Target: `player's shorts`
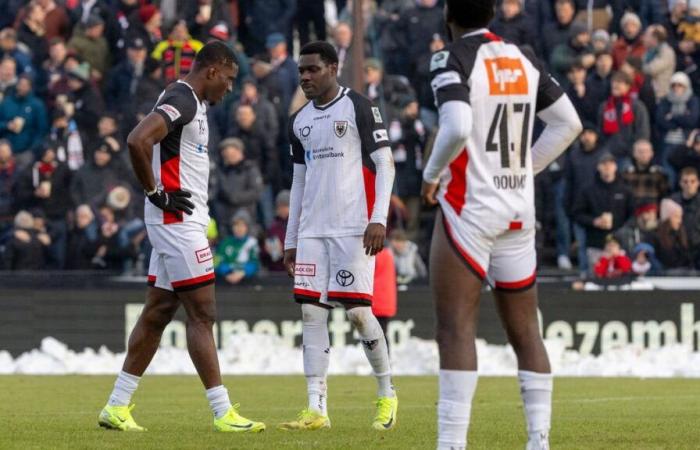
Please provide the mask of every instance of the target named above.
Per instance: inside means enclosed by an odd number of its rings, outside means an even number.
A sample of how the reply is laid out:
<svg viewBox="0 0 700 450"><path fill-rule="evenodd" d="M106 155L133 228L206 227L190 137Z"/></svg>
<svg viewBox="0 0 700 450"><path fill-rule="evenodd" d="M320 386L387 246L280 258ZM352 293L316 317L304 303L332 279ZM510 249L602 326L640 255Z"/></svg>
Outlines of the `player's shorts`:
<svg viewBox="0 0 700 450"><path fill-rule="evenodd" d="M296 257L294 287L294 298L299 303L311 303L331 309L335 304L368 306L372 303L375 262L375 257L366 255L361 235L335 238L302 238L298 241Z"/></svg>
<svg viewBox="0 0 700 450"><path fill-rule="evenodd" d="M466 221L455 213L452 208L442 208L443 225L450 243L462 258L468 269L481 279L485 279L494 289L512 292L526 290L533 286L536 280L536 266L535 229L489 230L480 226Z"/></svg>
<svg viewBox="0 0 700 450"><path fill-rule="evenodd" d="M213 263L213 255L206 237L206 229L203 225L192 222L184 222L164 225L158 224L147 224L147 231L149 239L153 247L148 272L148 285L177 292L195 289L213 283L215 279Z"/></svg>

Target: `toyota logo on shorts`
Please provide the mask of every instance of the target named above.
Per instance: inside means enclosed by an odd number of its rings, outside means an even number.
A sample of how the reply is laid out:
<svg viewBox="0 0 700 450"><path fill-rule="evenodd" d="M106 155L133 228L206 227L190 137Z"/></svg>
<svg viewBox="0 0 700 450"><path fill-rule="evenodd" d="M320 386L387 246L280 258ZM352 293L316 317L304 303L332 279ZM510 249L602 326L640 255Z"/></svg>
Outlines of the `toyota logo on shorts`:
<svg viewBox="0 0 700 450"><path fill-rule="evenodd" d="M339 270L336 275L336 280L339 285L343 287L346 287L351 285L354 281L354 275L350 272L346 270Z"/></svg>

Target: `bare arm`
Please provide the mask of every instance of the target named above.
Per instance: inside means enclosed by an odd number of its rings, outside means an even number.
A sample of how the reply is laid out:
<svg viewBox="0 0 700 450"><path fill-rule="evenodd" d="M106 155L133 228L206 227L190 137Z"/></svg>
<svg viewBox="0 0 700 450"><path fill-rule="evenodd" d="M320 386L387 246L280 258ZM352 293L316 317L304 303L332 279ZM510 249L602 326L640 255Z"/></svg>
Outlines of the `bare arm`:
<svg viewBox="0 0 700 450"><path fill-rule="evenodd" d="M153 192L157 187L154 179L152 167L152 160L153 146L165 138L168 133L168 128L165 119L159 114L152 112L137 124L128 136L127 141L131 163L137 178L146 192Z"/></svg>

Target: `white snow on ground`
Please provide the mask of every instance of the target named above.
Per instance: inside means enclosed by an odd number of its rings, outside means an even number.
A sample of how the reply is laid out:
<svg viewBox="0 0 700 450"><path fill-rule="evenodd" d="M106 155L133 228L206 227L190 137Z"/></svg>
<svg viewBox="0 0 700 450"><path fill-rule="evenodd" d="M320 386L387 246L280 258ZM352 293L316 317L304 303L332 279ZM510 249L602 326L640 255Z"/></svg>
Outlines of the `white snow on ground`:
<svg viewBox="0 0 700 450"><path fill-rule="evenodd" d="M645 350L630 345L613 349L600 356L581 356L577 351L566 350L560 341L548 340L546 344L554 372L558 376L700 377L700 354L680 345L653 350ZM103 347L96 351L89 348L77 353L53 338L47 337L41 342L41 348L27 352L13 359L7 351L0 351L0 374L115 374L120 369L125 353L114 353ZM226 374L303 374L301 349L287 347L281 337L262 334L238 334L231 337L230 345L219 353L222 371ZM438 365L436 342L411 338L406 344L392 350L393 372L398 375L415 375L436 374ZM516 357L510 346L491 345L480 339L477 344L480 373L484 375L516 375ZM370 374L370 369L360 344L331 349L330 374ZM160 348L147 372L153 374L196 374L186 350L171 348Z"/></svg>

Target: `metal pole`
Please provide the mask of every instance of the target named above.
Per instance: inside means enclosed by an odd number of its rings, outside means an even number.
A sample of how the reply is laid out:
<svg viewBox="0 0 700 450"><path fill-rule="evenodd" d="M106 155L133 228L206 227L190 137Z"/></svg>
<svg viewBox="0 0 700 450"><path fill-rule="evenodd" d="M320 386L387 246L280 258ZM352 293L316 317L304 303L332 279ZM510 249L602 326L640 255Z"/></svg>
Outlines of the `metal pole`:
<svg viewBox="0 0 700 450"><path fill-rule="evenodd" d="M364 52L365 32L363 9L364 0L353 0L353 29L352 52L352 61L353 65L352 69L352 89L360 93L364 92L364 64L365 56Z"/></svg>

